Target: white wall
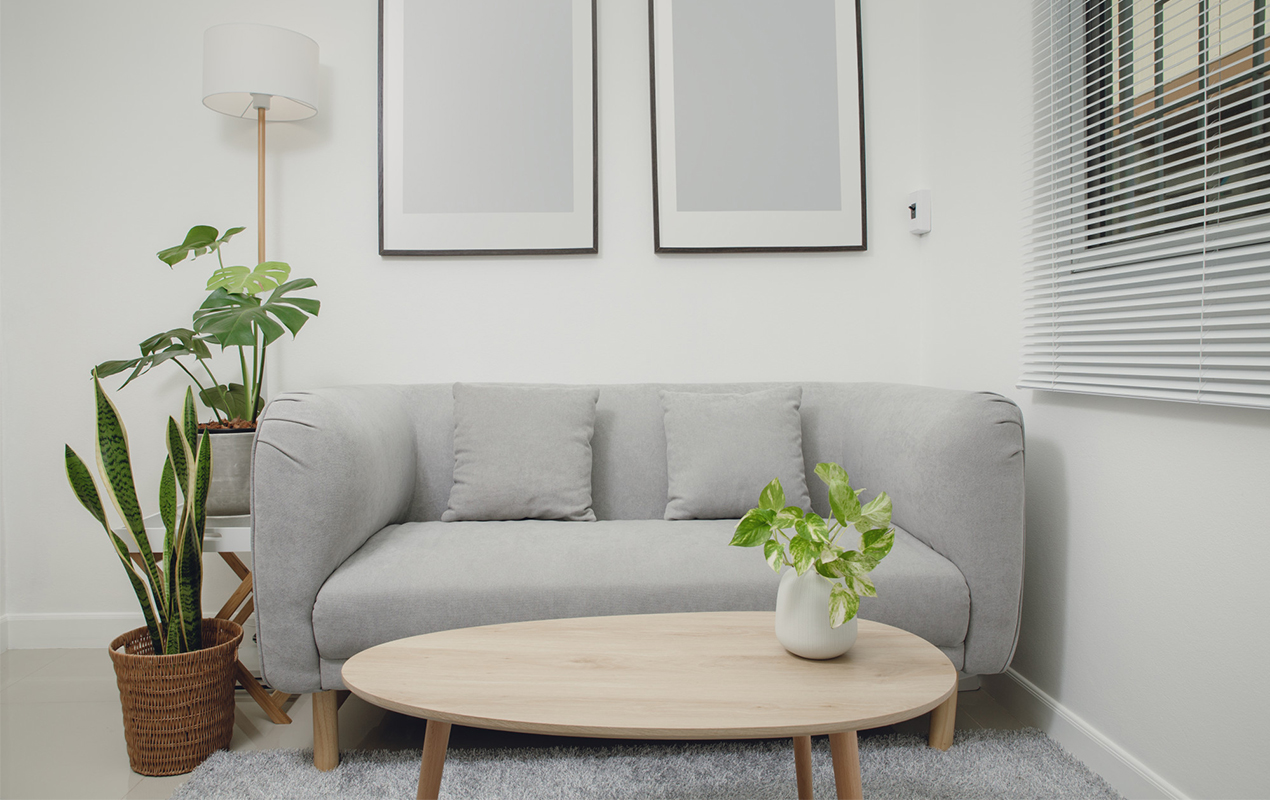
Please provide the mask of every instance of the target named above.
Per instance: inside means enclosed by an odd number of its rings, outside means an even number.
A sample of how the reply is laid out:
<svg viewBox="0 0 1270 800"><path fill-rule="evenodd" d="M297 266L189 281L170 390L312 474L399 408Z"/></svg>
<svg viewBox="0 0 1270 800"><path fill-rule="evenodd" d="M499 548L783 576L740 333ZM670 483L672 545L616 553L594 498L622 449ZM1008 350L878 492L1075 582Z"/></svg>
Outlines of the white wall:
<svg viewBox="0 0 1270 800"><path fill-rule="evenodd" d="M937 385L994 390L1014 398L1023 409L1027 435L1027 558L1022 634L1013 669L1058 706L1046 711L1031 692L996 680L991 686L1034 720L1065 736L1070 747L1110 778L1114 772L1123 791L1224 798L1269 796L1266 664L1270 662L1266 565L1270 564L1267 489L1270 484L1270 413L1016 390L1021 336L1021 248L1030 83L1028 5L1007 0L984 0L968 15L956 4L922 0L923 152L935 209L934 230L922 244L920 282L925 292L920 381Z"/></svg>
<svg viewBox="0 0 1270 800"><path fill-rule="evenodd" d="M6 535L6 606L14 647L59 643L98 644L136 605L102 534L72 498L62 470L62 444L91 453L91 364L125 355L152 333L187 322L211 267L205 259L170 270L152 255L196 224L255 226L255 125L212 113L200 104L202 31L222 21L253 21L290 27L320 42L323 86L320 114L309 121L268 127L268 253L317 280L323 311L297 338L270 350L275 390L357 382L510 381L916 380L917 376L917 246L900 213L917 174L918 115L905 88L915 76L913 2L869 2L865 7L870 250L862 254L656 257L652 249L646 2L605 0L599 4L600 256L564 258L382 258L377 255L377 20L375 3L250 1L197 4L146 1L3 0L3 295ZM114 393L129 426L144 504L154 508L163 418L178 408L184 384L173 369ZM235 260L254 259L253 229L227 249ZM229 572L217 566L206 592L222 597Z"/></svg>

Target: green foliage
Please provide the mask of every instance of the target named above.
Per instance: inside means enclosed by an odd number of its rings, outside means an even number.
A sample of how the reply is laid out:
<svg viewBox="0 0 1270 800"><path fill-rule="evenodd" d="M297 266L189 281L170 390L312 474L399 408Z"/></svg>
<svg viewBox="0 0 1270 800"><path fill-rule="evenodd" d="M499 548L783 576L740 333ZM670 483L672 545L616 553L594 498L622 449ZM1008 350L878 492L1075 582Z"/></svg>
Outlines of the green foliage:
<svg viewBox="0 0 1270 800"><path fill-rule="evenodd" d="M111 526L91 471L68 444L65 448L67 478L78 500L103 527L139 600L156 655L190 652L201 648L201 560L206 517L205 503L211 472L210 434L197 434L192 391L187 389L181 424L169 417L167 431L168 454L161 473L159 492L160 515L165 527L164 551L156 559L145 531L134 483L126 430L116 408L94 374L96 401L96 460L106 493L137 549L141 567L130 556L128 547ZM185 502L177 508L178 485Z"/></svg>
<svg viewBox="0 0 1270 800"><path fill-rule="evenodd" d="M176 328L148 338L139 344L140 356L131 359L105 361L95 368L96 377L105 377L131 370L121 388L160 364L171 362L181 368L198 388L198 399L211 409L220 422L239 419L254 423L263 409L262 384L267 348L288 330L295 337L308 319L319 314L321 302L311 298L295 297L291 294L317 285L311 278L290 279L291 266L283 262L267 261L250 268L246 266L224 266L220 248L244 228L230 228L222 237L213 226L192 227L181 244L158 252L158 258L170 266L214 251L219 263L206 284L209 295L193 313L193 328ZM211 345L239 348L240 382L220 382L211 371Z"/></svg>
<svg viewBox="0 0 1270 800"><path fill-rule="evenodd" d="M876 590L868 575L890 551L894 542L894 529L891 525L892 501L884 491L862 506L859 499L862 491L851 488L848 474L839 464L820 463L814 473L827 485L833 518L832 522L793 506L786 507L783 489L778 479L774 479L761 492L758 506L745 514L736 527L731 545L746 547L762 546L765 559L775 572L788 565L801 576L811 569L833 582L829 603L831 624L834 629L856 616L860 596L876 596ZM837 543L838 536L849 527L860 535L859 549L849 551Z"/></svg>

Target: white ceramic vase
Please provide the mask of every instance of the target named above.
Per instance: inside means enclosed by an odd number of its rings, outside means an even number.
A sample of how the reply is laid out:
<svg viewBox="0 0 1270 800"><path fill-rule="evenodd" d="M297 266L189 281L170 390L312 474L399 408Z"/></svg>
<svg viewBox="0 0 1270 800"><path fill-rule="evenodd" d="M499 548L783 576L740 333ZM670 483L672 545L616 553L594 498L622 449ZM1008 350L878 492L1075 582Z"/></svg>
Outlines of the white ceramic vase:
<svg viewBox="0 0 1270 800"><path fill-rule="evenodd" d="M835 629L830 626L829 603L832 582L811 569L800 577L794 569L786 568L779 585L775 618L775 632L780 643L791 653L809 659L830 659L846 653L857 639L857 616Z"/></svg>

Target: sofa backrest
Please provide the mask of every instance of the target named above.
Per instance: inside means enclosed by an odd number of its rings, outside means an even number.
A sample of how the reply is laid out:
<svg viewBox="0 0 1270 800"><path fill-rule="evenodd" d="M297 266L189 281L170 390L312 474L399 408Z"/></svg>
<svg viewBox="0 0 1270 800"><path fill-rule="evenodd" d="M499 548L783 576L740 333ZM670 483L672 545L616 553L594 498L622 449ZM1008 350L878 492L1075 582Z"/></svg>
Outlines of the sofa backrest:
<svg viewBox="0 0 1270 800"><path fill-rule="evenodd" d="M666 444L660 390L724 393L743 393L790 384L762 383L729 384L636 384L599 386L596 426L593 441L592 501L598 519L660 519L667 502ZM872 487L859 481L870 471L865 463L854 463L852 428L859 423L904 429L904 399L914 393L985 398L995 396L909 386L869 383L804 383L801 413L807 482L815 510L828 514L826 491L812 471L822 460L843 463L858 486ZM453 409L452 384L405 387L418 445L418 480L409 519L419 521L438 520L446 507L453 478ZM856 436L856 445L865 440Z"/></svg>

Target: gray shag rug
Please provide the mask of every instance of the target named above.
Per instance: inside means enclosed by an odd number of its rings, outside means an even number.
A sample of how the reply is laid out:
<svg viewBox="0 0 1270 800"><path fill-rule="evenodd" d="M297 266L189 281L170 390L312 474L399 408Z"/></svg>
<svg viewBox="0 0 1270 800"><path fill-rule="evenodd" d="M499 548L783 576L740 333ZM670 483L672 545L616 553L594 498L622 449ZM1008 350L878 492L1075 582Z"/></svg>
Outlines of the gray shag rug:
<svg viewBox="0 0 1270 800"><path fill-rule="evenodd" d="M789 739L698 743L658 742L589 747L554 747L503 749L449 749L441 789L441 798L705 798L792 798L796 796L794 757ZM923 738L907 734L861 735L860 755L864 795L871 800L886 798L1020 798L1121 800L1119 793L1037 729L1019 730L958 730L953 747L945 753L929 748ZM313 768L311 750L219 751L192 773L191 778L172 795L173 800L241 800L253 798L415 798L421 758L419 750L346 751L338 768L325 774ZM836 797L827 737L813 737L813 786L817 798Z"/></svg>

